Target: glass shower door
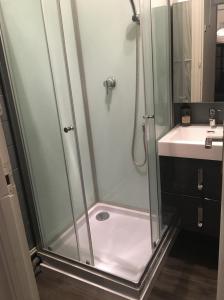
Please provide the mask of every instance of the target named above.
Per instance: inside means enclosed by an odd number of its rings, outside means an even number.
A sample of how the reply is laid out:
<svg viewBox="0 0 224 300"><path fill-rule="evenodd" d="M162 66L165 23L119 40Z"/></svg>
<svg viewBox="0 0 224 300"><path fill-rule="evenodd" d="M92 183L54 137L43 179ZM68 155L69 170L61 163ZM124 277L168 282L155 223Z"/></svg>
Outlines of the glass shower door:
<svg viewBox="0 0 224 300"><path fill-rule="evenodd" d="M168 227L173 217L173 213L167 211L162 205L160 178L160 171L158 151L158 140L169 131L172 125L172 120L171 73L171 38L169 28L171 27L170 16L170 4L169 0L140 0L143 43L144 69L144 75L146 104L146 113L148 128L148 169L150 188L150 201L151 217L152 239L155 248L161 239L163 234Z"/></svg>
<svg viewBox="0 0 224 300"><path fill-rule="evenodd" d="M69 12L66 8L66 1L55 0L51 1L41 0L47 44L48 45L49 57L56 96L58 111L63 133L62 136L65 149L65 156L68 173L68 177L71 194L71 199L78 246L81 262L94 265L94 261L91 236L90 232L88 212L88 208L94 204L95 198L95 192L92 177L91 163L88 150L87 132L83 132L85 128L85 120L82 111L82 105L81 98L81 91L80 78L78 68L78 63L75 53L72 54L75 74L73 78L70 69L70 53L66 41L66 26L69 26L69 19L67 15ZM70 237L66 236L65 249L72 252L72 244L70 244ZM65 22L63 18L65 13Z"/></svg>
<svg viewBox="0 0 224 300"><path fill-rule="evenodd" d="M169 0L163 0L159 1L155 0L151 0L151 30L152 34L153 64L153 83L154 96L155 130L155 135L156 145L155 145L157 161L157 179L159 206L160 232L160 238L168 227L172 219L174 214L172 210L167 208L162 202L160 180L159 158L158 155L157 144L158 140L168 132L172 125L172 104L171 81L172 76L171 73L171 35L170 31L171 25L170 15L171 11Z"/></svg>
<svg viewBox="0 0 224 300"><path fill-rule="evenodd" d="M160 239L160 198L157 157L158 121L161 121L161 113L158 108L161 100L157 94L154 75L156 63L153 57L151 7L151 0L134 1L140 16L140 24L132 22L132 11L129 1L111 0L23 0L18 4L11 0L7 1L0 0L2 11L1 25L6 49L6 54L15 96L15 101L21 126L37 207L44 248L60 255L92 265L99 269L124 279L138 283ZM24 52L27 58L24 63Z"/></svg>
<svg viewBox="0 0 224 300"><path fill-rule="evenodd" d="M157 113L155 109L154 79L153 68L153 54L152 31L151 9L152 1L148 0L140 0L141 26L141 31L143 43L142 44L142 51L144 68L143 69L144 86L145 108L145 118L147 134L146 136L147 142L147 151L148 157L147 161L149 186L150 210L151 231L152 247L156 248L160 240L160 214L159 199L160 195L159 192L159 184L158 180L159 176L157 160L157 146L155 120L156 122Z"/></svg>
<svg viewBox="0 0 224 300"><path fill-rule="evenodd" d="M148 119L149 109L151 114L154 107L152 94L146 94L145 83L153 89L152 62L146 72L148 78L144 79L143 57L142 53L143 33L142 26L132 22L132 13L129 1L115 1L95 0L91 2L80 0L67 0L62 3L67 3L72 13L74 35L76 37L74 46L78 51L82 72L82 79L85 83L85 96L88 104L89 114L89 126L86 130L91 131L96 172L97 197L95 205L90 215L90 226L96 267L100 269L131 281L138 282L142 275L151 257L160 236L159 229L159 209L157 189L156 143L154 117ZM142 8L148 26L150 19L147 9L143 4ZM135 1L139 12L140 7L138 1ZM150 43L147 53L152 48ZM132 146L134 150L134 159L132 153ZM144 155L148 156L145 162ZM144 38L149 32L144 33ZM149 77L147 71L151 72ZM134 121L136 117L136 127ZM145 142L149 143L145 147ZM143 15L141 11L141 19Z"/></svg>
<svg viewBox="0 0 224 300"><path fill-rule="evenodd" d="M88 218L86 218L85 194L83 182L75 120L71 104L69 79L66 72L66 58L63 47L60 25L57 29L57 34L51 31L53 22L58 20L57 6L53 11L55 14L48 24L44 24L41 3L36 0L23 0L18 3L14 1L0 1L1 9L1 33L13 92L14 100L24 144L37 211L41 235L41 247L60 255L86 263L93 264L93 259L90 236L88 228ZM61 50L51 52L53 46ZM62 65L55 62L60 57ZM62 77L58 77L59 71ZM49 5L53 3L48 1Z"/></svg>

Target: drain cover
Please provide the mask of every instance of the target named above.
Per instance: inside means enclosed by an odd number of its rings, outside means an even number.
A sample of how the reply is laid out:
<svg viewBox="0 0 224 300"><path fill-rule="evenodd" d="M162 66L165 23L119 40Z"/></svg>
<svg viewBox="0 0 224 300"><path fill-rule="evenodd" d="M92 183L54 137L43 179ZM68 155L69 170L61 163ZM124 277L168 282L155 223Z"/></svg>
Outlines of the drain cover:
<svg viewBox="0 0 224 300"><path fill-rule="evenodd" d="M96 215L96 219L99 221L104 221L108 219L109 219L110 216L108 212L103 211L101 212Z"/></svg>

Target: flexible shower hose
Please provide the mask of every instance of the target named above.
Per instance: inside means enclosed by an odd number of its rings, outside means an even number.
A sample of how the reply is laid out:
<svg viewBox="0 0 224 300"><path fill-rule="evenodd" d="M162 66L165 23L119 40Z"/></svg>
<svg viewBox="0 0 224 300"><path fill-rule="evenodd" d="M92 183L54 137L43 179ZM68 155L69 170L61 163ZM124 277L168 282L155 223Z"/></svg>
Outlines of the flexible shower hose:
<svg viewBox="0 0 224 300"><path fill-rule="evenodd" d="M136 167L142 167L146 164L147 158L147 149L145 133L145 123L142 124L143 135L144 155L144 160L141 162L137 161L135 157L136 134L137 128L138 107L139 93L139 49L140 45L139 40L139 25L136 25L136 73L135 92L135 98L134 117L133 135L132 140L132 148L131 152L132 156L132 160Z"/></svg>

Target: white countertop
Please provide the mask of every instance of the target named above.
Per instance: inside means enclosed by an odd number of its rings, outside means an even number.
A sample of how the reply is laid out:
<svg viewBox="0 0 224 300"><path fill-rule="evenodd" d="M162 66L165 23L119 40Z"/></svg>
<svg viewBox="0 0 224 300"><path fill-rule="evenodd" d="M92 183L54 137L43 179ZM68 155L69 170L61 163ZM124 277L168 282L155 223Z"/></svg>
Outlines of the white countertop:
<svg viewBox="0 0 224 300"><path fill-rule="evenodd" d="M193 125L185 127L178 125L172 129L163 137L159 140L158 145L158 152L160 156L168 156L179 157L200 159L217 160L222 161L222 155L223 143L219 141L212 142L212 149L205 149L205 141L207 137L222 138L223 136L223 126L218 126L214 129L207 125Z"/></svg>

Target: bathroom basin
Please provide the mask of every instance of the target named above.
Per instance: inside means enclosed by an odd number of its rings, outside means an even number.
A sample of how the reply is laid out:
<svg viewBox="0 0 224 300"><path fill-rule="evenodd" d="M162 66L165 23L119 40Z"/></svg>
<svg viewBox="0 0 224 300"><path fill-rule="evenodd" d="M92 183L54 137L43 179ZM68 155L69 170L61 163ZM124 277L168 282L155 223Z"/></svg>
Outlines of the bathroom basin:
<svg viewBox="0 0 224 300"><path fill-rule="evenodd" d="M159 140L158 145L158 152L160 156L168 156L188 158L201 159L215 160L222 161L222 152L223 142L219 140L223 137L223 126L218 126L212 130L210 126L202 125L192 125L187 127L183 127L178 125L169 132L163 137ZM211 136L214 140L210 149L205 149L205 139Z"/></svg>

